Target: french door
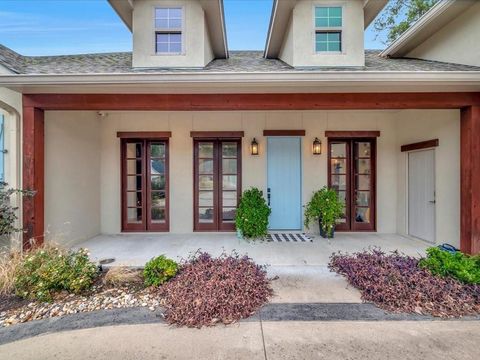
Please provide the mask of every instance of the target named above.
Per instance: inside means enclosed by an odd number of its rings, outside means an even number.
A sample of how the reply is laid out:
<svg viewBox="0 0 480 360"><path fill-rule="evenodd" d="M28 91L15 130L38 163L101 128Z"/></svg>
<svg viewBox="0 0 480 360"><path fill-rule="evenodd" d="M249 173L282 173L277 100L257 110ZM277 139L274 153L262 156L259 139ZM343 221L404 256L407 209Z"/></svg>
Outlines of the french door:
<svg viewBox="0 0 480 360"><path fill-rule="evenodd" d="M194 146L194 231L235 231L235 216L239 198L241 194L241 139L194 139Z"/></svg>
<svg viewBox="0 0 480 360"><path fill-rule="evenodd" d="M168 145L168 139L157 139L153 140L143 139L122 139L121 149L122 165L122 231L137 231L141 232L156 231L169 231L169 214Z"/></svg>
<svg viewBox="0 0 480 360"><path fill-rule="evenodd" d="M329 156L328 185L336 191L340 199L345 205L345 209L343 217L337 223L336 229L342 231L373 231L376 229L375 208L375 201L376 195L375 191L376 144L376 139L362 139L329 139Z"/></svg>

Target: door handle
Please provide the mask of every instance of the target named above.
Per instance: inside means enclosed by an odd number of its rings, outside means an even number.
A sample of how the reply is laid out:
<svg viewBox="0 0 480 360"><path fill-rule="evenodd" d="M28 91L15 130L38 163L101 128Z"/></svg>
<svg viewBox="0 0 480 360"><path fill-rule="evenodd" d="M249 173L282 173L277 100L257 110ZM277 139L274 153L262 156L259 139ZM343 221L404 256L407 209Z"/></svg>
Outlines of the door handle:
<svg viewBox="0 0 480 360"><path fill-rule="evenodd" d="M429 200L429 203L434 204L436 204L436 201L435 200L431 200L430 202Z"/></svg>
<svg viewBox="0 0 480 360"><path fill-rule="evenodd" d="M267 196L268 206L270 207L271 191L271 189L269 188L267 188Z"/></svg>

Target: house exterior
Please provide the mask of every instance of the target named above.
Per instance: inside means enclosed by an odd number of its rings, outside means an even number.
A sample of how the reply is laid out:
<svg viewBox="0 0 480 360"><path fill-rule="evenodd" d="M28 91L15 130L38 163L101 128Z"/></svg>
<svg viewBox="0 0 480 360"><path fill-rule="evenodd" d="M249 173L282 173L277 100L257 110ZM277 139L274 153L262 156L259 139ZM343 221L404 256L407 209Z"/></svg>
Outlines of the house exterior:
<svg viewBox="0 0 480 360"><path fill-rule="evenodd" d="M234 231L234 215L242 190L254 186L263 190L272 209L270 224L271 231L303 231L303 207L313 192L326 185L335 189L346 204L344 217L337 226L337 231L395 233L422 239L433 244L448 242L470 253L480 252L480 80L479 46L480 4L474 1L442 1L385 51L364 50L364 31L386 4L387 0L274 0L265 51L228 51L222 0L128 0L108 0L133 35L133 52L122 53L29 57L0 46L0 107L3 115L8 153L4 155L6 181L11 185L38 191L34 197L22 199L23 244L50 238L69 244L101 234L142 233L181 233ZM258 155L251 147L258 143Z"/></svg>

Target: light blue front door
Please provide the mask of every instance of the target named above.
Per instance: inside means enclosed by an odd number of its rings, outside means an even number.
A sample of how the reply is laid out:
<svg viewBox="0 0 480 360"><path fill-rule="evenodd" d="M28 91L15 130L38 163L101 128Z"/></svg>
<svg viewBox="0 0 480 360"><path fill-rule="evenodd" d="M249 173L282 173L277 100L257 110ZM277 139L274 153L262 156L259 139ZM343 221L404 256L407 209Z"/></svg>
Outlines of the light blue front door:
<svg viewBox="0 0 480 360"><path fill-rule="evenodd" d="M302 230L301 183L301 176L302 172L301 157L301 138L297 137L269 137L267 140L267 176L268 188L267 193L272 211L270 216L269 227L272 230Z"/></svg>

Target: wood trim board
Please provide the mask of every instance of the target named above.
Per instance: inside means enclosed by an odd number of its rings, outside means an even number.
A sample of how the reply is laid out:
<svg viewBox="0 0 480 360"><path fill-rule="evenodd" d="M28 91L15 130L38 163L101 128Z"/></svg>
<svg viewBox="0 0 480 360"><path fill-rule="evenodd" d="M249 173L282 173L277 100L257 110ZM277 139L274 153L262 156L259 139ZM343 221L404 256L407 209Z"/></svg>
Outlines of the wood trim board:
<svg viewBox="0 0 480 360"><path fill-rule="evenodd" d="M401 152L405 152L430 148L437 147L439 146L439 139L433 139L429 140L420 142L403 145L401 147Z"/></svg>

